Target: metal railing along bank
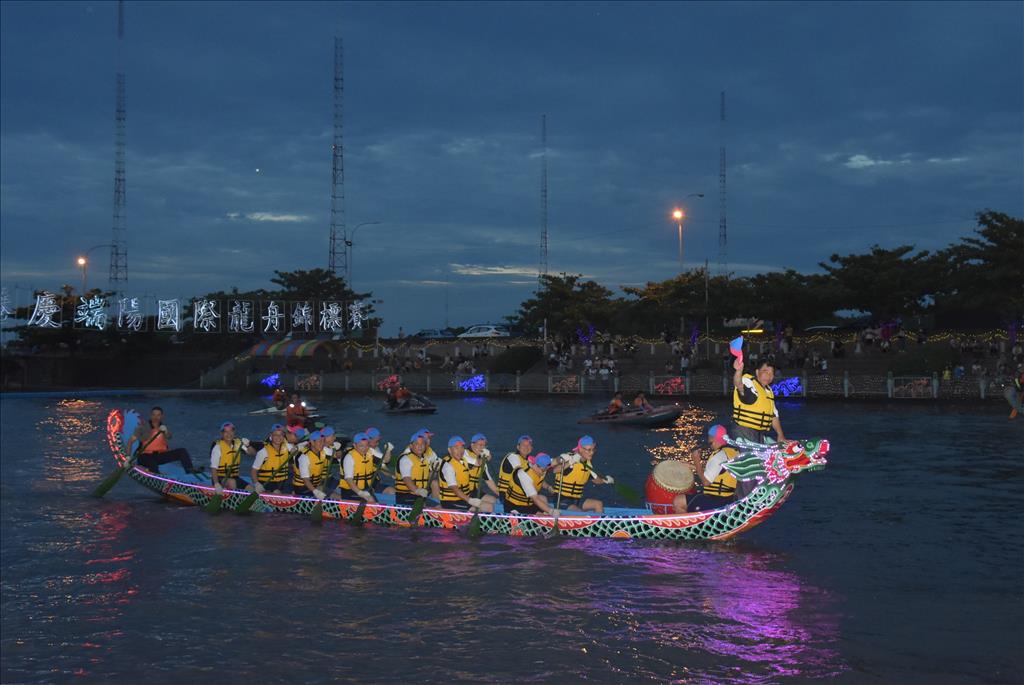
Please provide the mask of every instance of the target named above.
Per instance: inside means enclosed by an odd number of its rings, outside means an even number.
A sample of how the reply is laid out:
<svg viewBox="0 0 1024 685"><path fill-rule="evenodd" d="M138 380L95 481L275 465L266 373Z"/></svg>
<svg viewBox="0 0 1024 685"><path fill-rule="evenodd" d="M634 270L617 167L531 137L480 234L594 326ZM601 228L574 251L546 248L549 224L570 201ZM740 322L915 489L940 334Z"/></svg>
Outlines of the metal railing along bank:
<svg viewBox="0 0 1024 685"><path fill-rule="evenodd" d="M628 394L642 390L652 397L726 397L732 392L732 377L724 374L697 372L672 375L630 374L604 376L584 374L498 374L482 373L473 375L432 372L393 374L358 372L278 373L276 379L283 387L304 392L381 392L386 385L398 379L413 392L441 394L491 394L512 393L566 395L608 395L620 390ZM990 399L1003 397L1003 382L989 377L950 380L940 379L937 374L912 376L799 373L795 375L777 375L773 388L778 398L806 398L810 397L900 399ZM247 374L244 387L251 390L263 390L267 374ZM225 374L223 387L231 387ZM204 387L216 387L209 382Z"/></svg>

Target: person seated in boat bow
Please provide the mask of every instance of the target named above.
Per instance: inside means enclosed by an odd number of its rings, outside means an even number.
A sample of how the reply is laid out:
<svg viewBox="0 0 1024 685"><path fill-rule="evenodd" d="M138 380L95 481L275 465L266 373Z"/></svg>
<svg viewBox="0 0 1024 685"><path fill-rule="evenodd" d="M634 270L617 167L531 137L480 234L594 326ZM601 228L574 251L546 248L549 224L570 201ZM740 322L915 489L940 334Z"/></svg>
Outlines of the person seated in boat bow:
<svg viewBox="0 0 1024 685"><path fill-rule="evenodd" d="M590 435L584 435L579 440L577 445L572 451L562 454L553 468L555 475L555 491L560 495L556 502L559 508L604 513L603 501L592 498L583 498L585 484L591 479L598 485L615 483L612 476L599 477L592 469L592 460L596 450L596 441Z"/></svg>
<svg viewBox="0 0 1024 685"><path fill-rule="evenodd" d="M275 424L271 429L270 436L261 449L256 453L251 472L253 490L258 493L267 492L275 492L282 493L288 491L290 484L289 476L291 469L292 460L291 453L294 449L285 439L285 428L279 424Z"/></svg>
<svg viewBox="0 0 1024 685"><path fill-rule="evenodd" d="M359 432L352 439L353 446L345 455L342 462L342 477L339 485L342 499L348 499L361 498L368 502L376 502L372 490L376 474L376 466L369 445L369 437L365 432Z"/></svg>
<svg viewBox="0 0 1024 685"><path fill-rule="evenodd" d="M429 493L427 489L430 480L431 472L429 461L426 455L426 445L425 436L418 431L412 435L408 446L399 459L395 480L395 500L398 505L412 505L419 497L427 497Z"/></svg>
<svg viewBox="0 0 1024 685"><path fill-rule="evenodd" d="M480 432L472 436L470 445L465 454L464 459L470 467L470 489L476 496L480 496L494 504L500 494L498 486L493 479L486 464L491 460L491 453L487 447L487 437ZM481 479L491 493L485 495L480 484Z"/></svg>
<svg viewBox="0 0 1024 685"><path fill-rule="evenodd" d="M500 495L504 495L510 483L512 476L516 469L527 467L527 460L532 452L533 446L532 438L526 434L518 436L515 450L505 455L499 466L499 473L498 486Z"/></svg>
<svg viewBox="0 0 1024 685"><path fill-rule="evenodd" d="M709 456L703 470L701 466L702 450L696 449L689 453L688 459L701 485L700 491L688 497L684 495L677 495L672 503L677 513L704 511L721 508L735 501L737 490L737 479L724 468L724 464L738 456L738 450L726 444L727 432L724 426L717 424L710 427L708 432Z"/></svg>
<svg viewBox="0 0 1024 685"><path fill-rule="evenodd" d="M637 410L645 412L649 412L654 411L654 407L647 399L643 391L638 391L635 398L632 403L632 407Z"/></svg>
<svg viewBox="0 0 1024 685"><path fill-rule="evenodd" d="M127 448L128 452L132 453L133 443L138 441L141 451L138 456L138 462L140 466L154 473L159 473L159 466L171 462L178 461L186 473L198 473L187 450L183 448L170 449L168 443L172 436L171 431L163 422L164 413L161 407L153 406L148 423L140 423L129 441Z"/></svg>
<svg viewBox="0 0 1024 685"><path fill-rule="evenodd" d="M251 446L248 438L236 438L234 423L224 422L220 428L220 439L214 442L211 447L210 462L210 471L214 487L217 494L222 494L225 487L230 490L245 487L249 484L240 477L241 463L241 455L244 450L250 457L256 452Z"/></svg>
<svg viewBox="0 0 1024 685"><path fill-rule="evenodd" d="M291 427L296 426L305 427L308 417L308 412L306 408L306 404L300 397L299 393L292 393L291 400L286 409L286 426Z"/></svg>
<svg viewBox="0 0 1024 685"><path fill-rule="evenodd" d="M464 458L466 450L465 442L461 436L452 436L448 443L448 454L443 458L440 476L440 501L442 508L486 512L493 512L493 506L491 502L486 502L481 498L474 496L470 474L470 467Z"/></svg>
<svg viewBox="0 0 1024 685"><path fill-rule="evenodd" d="M535 456L527 457L526 468L517 468L514 472L507 489L503 496L504 509L506 513L517 513L521 515L530 515L542 513L558 518L558 510L549 504L547 499L539 492L552 461L551 457L545 453L539 453Z"/></svg>
<svg viewBox="0 0 1024 685"><path fill-rule="evenodd" d="M315 431L308 436L308 440L300 450L294 464L292 484L295 495L307 497L311 496L317 499L324 499L326 495L323 489L326 485L328 473L328 461L323 453L324 439L320 431Z"/></svg>
<svg viewBox="0 0 1024 685"><path fill-rule="evenodd" d="M622 413L624 410L623 394L620 390L614 393L613 397L604 413L607 415L614 415Z"/></svg>

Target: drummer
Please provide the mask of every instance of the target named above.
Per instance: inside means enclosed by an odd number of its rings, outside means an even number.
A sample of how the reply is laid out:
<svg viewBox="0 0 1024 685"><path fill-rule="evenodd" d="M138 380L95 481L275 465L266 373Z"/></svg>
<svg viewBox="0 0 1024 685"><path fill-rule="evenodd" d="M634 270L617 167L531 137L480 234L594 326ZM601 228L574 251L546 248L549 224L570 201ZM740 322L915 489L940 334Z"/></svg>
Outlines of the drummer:
<svg viewBox="0 0 1024 685"><path fill-rule="evenodd" d="M240 476L241 454L244 450L250 457L256 452L251 446L248 438L237 439L234 424L230 422L224 422L220 428L221 438L212 444L210 458L210 468L213 485L217 494L222 494L224 486L231 490L248 485Z"/></svg>
<svg viewBox="0 0 1024 685"><path fill-rule="evenodd" d="M473 510L487 513L493 511L493 503L474 496L471 486L470 468L465 459L465 442L461 436L452 436L448 443L448 453L442 460L440 483L440 502L442 508L461 510Z"/></svg>
<svg viewBox="0 0 1024 685"><path fill-rule="evenodd" d="M530 515L538 513L544 513L552 516L557 520L559 513L539 491L552 460L550 456L545 453L540 453L535 456L528 457L526 461L527 467L516 469L503 496L504 509L506 513L517 513L521 515Z"/></svg>
<svg viewBox="0 0 1024 685"><path fill-rule="evenodd" d="M279 424L275 424L272 429L268 440L256 454L251 471L253 490L258 493L266 492L286 492L290 484L288 477L291 465L291 453L295 448L285 440L285 428Z"/></svg>
<svg viewBox="0 0 1024 685"><path fill-rule="evenodd" d="M199 473L201 469L196 469L187 450L183 448L170 449L168 443L172 435L167 425L163 423L164 413L161 407L153 406L148 422L139 424L129 441L127 448L131 454L133 443L138 442L141 449L138 458L139 465L153 473L159 473L159 466L175 461L179 462L186 473Z"/></svg>
<svg viewBox="0 0 1024 685"><path fill-rule="evenodd" d="M592 469L592 460L596 450L596 443L593 437L585 435L580 438L576 447L572 451L559 455L559 461L554 467L556 492L561 496L555 501L560 508L577 511L589 511L602 514L604 509L602 500L583 497L584 487L591 478L596 485L615 483L612 476L599 477Z"/></svg>
<svg viewBox="0 0 1024 685"><path fill-rule="evenodd" d="M324 443L323 435L319 431L315 431L308 436L308 443L304 443L294 464L292 484L296 496L311 496L317 499L324 499L326 495L321 488L325 487L328 473L328 462L322 451Z"/></svg>
<svg viewBox="0 0 1024 685"><path fill-rule="evenodd" d="M353 496L358 496L368 502L375 502L372 489L376 474L376 469L373 457L369 450L369 437L365 432L355 434L352 440L353 446L345 455L342 464L342 478L339 484L341 491L342 497L347 499Z"/></svg>
<svg viewBox="0 0 1024 685"><path fill-rule="evenodd" d="M724 464L738 456L738 450L726 444L728 436L725 426L717 424L710 427L708 434L708 441L711 453L704 468L700 468L701 449L695 449L690 453L688 458L693 469L702 486L701 491L687 498L686 495L678 495L672 503L677 513L703 511L721 508L736 500L737 479L724 468Z"/></svg>
<svg viewBox="0 0 1024 685"><path fill-rule="evenodd" d="M412 505L418 498L425 497L429 494L427 488L430 478L430 469L429 462L426 456L426 443L423 435L418 431L410 437L409 445L399 459L395 480L395 502L399 505Z"/></svg>

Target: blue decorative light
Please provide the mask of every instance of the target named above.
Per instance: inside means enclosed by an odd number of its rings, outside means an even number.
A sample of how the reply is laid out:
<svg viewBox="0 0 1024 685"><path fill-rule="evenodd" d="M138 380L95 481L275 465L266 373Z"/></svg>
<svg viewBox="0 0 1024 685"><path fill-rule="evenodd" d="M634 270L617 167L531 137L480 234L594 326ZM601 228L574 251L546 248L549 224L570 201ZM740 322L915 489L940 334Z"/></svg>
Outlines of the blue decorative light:
<svg viewBox="0 0 1024 685"><path fill-rule="evenodd" d="M259 382L269 388L274 388L279 385L279 373L274 373L267 376Z"/></svg>
<svg viewBox="0 0 1024 685"><path fill-rule="evenodd" d="M588 345L593 342L596 334L595 328L592 324L588 324L588 329L586 333L580 328L576 328L576 334L578 339L581 344Z"/></svg>
<svg viewBox="0 0 1024 685"><path fill-rule="evenodd" d="M804 391L800 377L790 377L769 385L776 396L788 397L792 395L802 394Z"/></svg>
<svg viewBox="0 0 1024 685"><path fill-rule="evenodd" d="M478 374L458 383L461 390L468 392L473 392L485 389L485 379L483 374Z"/></svg>

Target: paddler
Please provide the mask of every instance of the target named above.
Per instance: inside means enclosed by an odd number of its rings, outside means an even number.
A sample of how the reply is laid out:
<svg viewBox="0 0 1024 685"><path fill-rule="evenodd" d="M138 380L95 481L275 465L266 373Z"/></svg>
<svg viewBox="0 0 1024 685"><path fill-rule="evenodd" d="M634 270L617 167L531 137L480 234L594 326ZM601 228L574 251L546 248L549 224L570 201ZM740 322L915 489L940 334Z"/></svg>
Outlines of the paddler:
<svg viewBox="0 0 1024 685"><path fill-rule="evenodd" d="M471 509L485 513L493 511L493 503L474 496L471 486L470 467L464 458L466 449L465 442L461 436L452 436L448 443L448 454L443 458L440 476L440 501L442 508L461 510L465 511Z"/></svg>
<svg viewBox="0 0 1024 685"><path fill-rule="evenodd" d="M395 500L398 505L411 505L419 498L428 496L427 486L430 480L430 468L429 461L426 455L426 445L425 436L419 430L410 437L409 445L399 459L395 482Z"/></svg>
<svg viewBox="0 0 1024 685"><path fill-rule="evenodd" d="M325 499L325 493L322 489L325 485L328 473L328 460L323 454L324 439L320 431L315 431L308 436L308 443L299 443L304 445L300 451L294 466L292 483L295 496L315 497L317 499Z"/></svg>
<svg viewBox="0 0 1024 685"><path fill-rule="evenodd" d="M441 467L441 459L431 447L431 439L435 434L427 428L421 428L418 432L422 435L425 443L425 455L428 461L433 476L430 483L431 496L435 499L439 499L440 495L439 488L439 484L436 476Z"/></svg>
<svg viewBox="0 0 1024 685"><path fill-rule="evenodd" d="M186 473L198 473L194 466L187 450L183 448L169 449L168 442L172 436L171 431L163 422L164 413L161 407L153 406L148 423L143 423L138 426L129 442L127 449L131 453L134 442L138 441L142 449L137 462L144 468L154 473L159 473L159 466L168 463L178 461Z"/></svg>
<svg viewBox="0 0 1024 685"><path fill-rule="evenodd" d="M527 467L527 459L531 454L533 447L533 442L531 436L523 434L517 438L515 451L507 453L499 465L499 473L498 486L500 495L504 495L511 480L512 476L516 469Z"/></svg>
<svg viewBox="0 0 1024 685"><path fill-rule="evenodd" d="M704 511L721 508L736 500L737 479L724 468L724 464L738 456L738 450L725 443L728 436L725 426L717 424L710 427L708 433L708 440L710 455L703 469L701 467L701 449L695 449L688 455L688 459L702 486L701 492L690 496L678 495L673 499L673 507L677 513Z"/></svg>
<svg viewBox="0 0 1024 685"><path fill-rule="evenodd" d="M492 455L487 446L487 437L481 433L472 435L470 444L464 456L465 461L469 464L471 481L470 490L476 496L480 496L494 504L500 494L498 486L493 479L487 467ZM485 495L479 485L482 477L486 486L491 492Z"/></svg>
<svg viewBox="0 0 1024 685"><path fill-rule="evenodd" d="M733 436L764 444L769 441L768 434L769 428L774 429L779 443L785 440L774 398L774 394L770 386L774 378L774 363L766 359L759 362L753 374L743 374L743 361L738 357L733 363L734 373L733 382L734 386L733 401Z"/></svg>
<svg viewBox="0 0 1024 685"><path fill-rule="evenodd" d="M576 447L572 450L559 456L559 462L554 467L555 492L561 495L556 501L561 508L603 513L603 501L596 499L583 497L584 487L590 479L598 485L615 483L612 476L599 477L592 469L592 462L596 449L596 441L590 435L584 435L579 440Z"/></svg>
<svg viewBox="0 0 1024 685"><path fill-rule="evenodd" d="M623 393L620 390L614 393L613 397L605 411L605 415L613 415L621 413L624 411Z"/></svg>
<svg viewBox="0 0 1024 685"><path fill-rule="evenodd" d="M305 427L308 417L308 412L306 408L306 403L302 401L298 393L292 393L291 400L286 409L286 425L289 427L298 426Z"/></svg>
<svg viewBox="0 0 1024 685"><path fill-rule="evenodd" d="M540 453L535 456L527 457L526 468L517 468L514 472L507 489L503 496L504 509L506 513L517 513L521 515L530 515L538 513L548 514L557 519L559 514L557 509L551 506L545 497L539 493L548 469L552 462L551 457L545 453Z"/></svg>
<svg viewBox="0 0 1024 685"><path fill-rule="evenodd" d="M256 454L251 471L253 490L258 493L267 492L285 492L289 489L290 481L288 476L291 470L291 453L294 448L285 439L285 429L281 424L276 424L272 427L268 440Z"/></svg>
<svg viewBox="0 0 1024 685"><path fill-rule="evenodd" d="M389 442L382 443L382 436L380 430L375 427L369 427L364 431L369 439L370 452L374 461L376 472L376 476L374 486L375 490L380 480L380 475L385 464L391 464L394 445ZM394 494L394 488L390 486L380 491L386 494Z"/></svg>
<svg viewBox="0 0 1024 685"><path fill-rule="evenodd" d="M361 432L352 437L353 446L345 455L342 461L342 476L339 486L342 498L346 499L361 498L368 502L375 502L372 490L376 474L376 468L369 446L369 438L366 433Z"/></svg>
<svg viewBox="0 0 1024 685"><path fill-rule="evenodd" d="M236 437L234 424L230 422L223 422L220 427L220 438L211 445L210 464L210 469L212 481L217 494L222 494L225 487L231 490L249 485L240 477L241 465L241 455L244 450L249 456L255 455L255 450L251 446L248 438L240 439Z"/></svg>

